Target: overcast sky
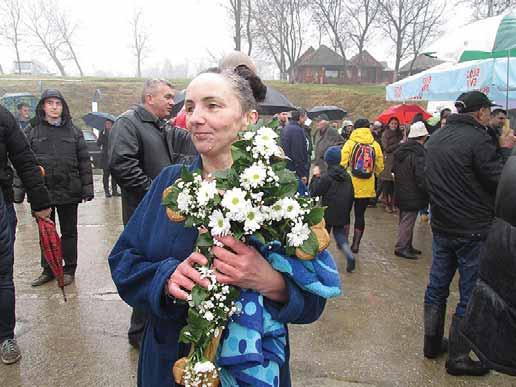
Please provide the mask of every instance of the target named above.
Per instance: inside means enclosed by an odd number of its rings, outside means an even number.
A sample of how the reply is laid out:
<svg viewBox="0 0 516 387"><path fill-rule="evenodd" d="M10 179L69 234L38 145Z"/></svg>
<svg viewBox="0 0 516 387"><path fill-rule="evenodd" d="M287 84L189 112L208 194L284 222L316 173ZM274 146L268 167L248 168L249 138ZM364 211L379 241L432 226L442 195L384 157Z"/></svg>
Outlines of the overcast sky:
<svg viewBox="0 0 516 387"><path fill-rule="evenodd" d="M88 76L101 73L105 75L134 76L135 72L135 58L131 49L131 32L130 21L136 9L142 9L144 13L144 20L150 32L151 49L143 64L143 68L160 67L167 58L174 64L188 63L190 73L196 73L200 68L212 65L211 55L219 57L233 48L231 22L222 4L229 2L225 0L56 0L59 5L66 9L79 26L74 39L79 58L84 71ZM391 44L384 38L378 38L366 48L379 60L393 62ZM21 48L22 61L36 59L48 66L51 71L57 72L52 62L44 52L25 42ZM0 61L5 71L9 72L13 69L14 53L10 46L0 46ZM68 60L65 64L68 73L72 74L76 73L75 65ZM308 37L308 43L317 46L317 39ZM454 23L458 23L457 12L454 12Z"/></svg>

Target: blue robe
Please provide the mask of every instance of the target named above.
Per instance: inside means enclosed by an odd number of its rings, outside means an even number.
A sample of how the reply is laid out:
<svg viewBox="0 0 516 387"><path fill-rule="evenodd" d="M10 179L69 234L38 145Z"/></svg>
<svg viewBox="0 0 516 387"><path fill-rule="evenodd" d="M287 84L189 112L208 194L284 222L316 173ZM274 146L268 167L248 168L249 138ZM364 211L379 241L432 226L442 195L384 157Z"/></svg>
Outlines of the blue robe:
<svg viewBox="0 0 516 387"><path fill-rule="evenodd" d="M167 217L165 207L161 204L163 191L179 177L181 166L175 165L164 169L156 179L130 220L112 251L109 258L112 277L123 300L133 307L146 309L150 314L140 351L138 374L138 386L176 386L171 371L176 360L188 354L188 347L178 342L180 329L186 324L187 307L173 303L164 295L164 286L176 267L193 252L197 234L196 228L185 228L183 224L171 222ZM279 304L266 299L265 306L274 320L283 323L307 324L319 319L325 305L325 299L302 289L291 280L288 276L284 275L288 291L288 303ZM286 387L291 386L289 366L289 346L287 341L285 352L286 360L280 370L279 386ZM189 168L192 170L200 168L200 158Z"/></svg>

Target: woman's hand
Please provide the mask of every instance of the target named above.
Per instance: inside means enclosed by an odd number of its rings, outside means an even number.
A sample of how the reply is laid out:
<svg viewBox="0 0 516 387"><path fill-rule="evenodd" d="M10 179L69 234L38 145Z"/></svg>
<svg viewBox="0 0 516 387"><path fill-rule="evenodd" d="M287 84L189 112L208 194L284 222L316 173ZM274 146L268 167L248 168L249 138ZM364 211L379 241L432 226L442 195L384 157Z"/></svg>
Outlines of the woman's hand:
<svg viewBox="0 0 516 387"><path fill-rule="evenodd" d="M279 302L286 302L288 298L287 290L285 282L281 274L275 270L257 250L241 242L230 236L217 238L225 247L214 246L212 250L215 257L213 267L216 271L217 281L243 288L255 290L271 300Z"/></svg>
<svg viewBox="0 0 516 387"><path fill-rule="evenodd" d="M207 265L208 261L204 255L197 253L192 253L189 257L179 264L174 272L173 272L165 286L165 290L166 294L178 299L186 301L189 295L186 291L191 292L192 288L197 284L205 288L208 288L210 282L206 279L201 279L201 275L194 267L195 264L203 265Z"/></svg>

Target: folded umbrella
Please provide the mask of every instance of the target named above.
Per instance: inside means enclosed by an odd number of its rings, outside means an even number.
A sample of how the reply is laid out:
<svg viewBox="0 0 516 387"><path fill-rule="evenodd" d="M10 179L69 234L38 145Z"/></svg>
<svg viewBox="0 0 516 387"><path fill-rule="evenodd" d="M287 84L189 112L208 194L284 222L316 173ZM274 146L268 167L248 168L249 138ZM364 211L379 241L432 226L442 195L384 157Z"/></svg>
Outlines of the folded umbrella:
<svg viewBox="0 0 516 387"><path fill-rule="evenodd" d="M104 129L106 121L110 121L114 123L117 118L113 115L108 113L102 112L91 112L82 117L85 124L93 128L95 128L101 131Z"/></svg>
<svg viewBox="0 0 516 387"><path fill-rule="evenodd" d="M308 110L307 114L310 119L314 119L321 114L326 114L330 121L337 120L341 120L347 115L347 111L343 109L336 106L316 106Z"/></svg>
<svg viewBox="0 0 516 387"><path fill-rule="evenodd" d="M56 229L55 223L48 219L37 219L40 239L40 243L44 258L50 267L54 276L57 279L58 285L61 289L65 301L67 301L64 289L64 280L63 263L61 241Z"/></svg>
<svg viewBox="0 0 516 387"><path fill-rule="evenodd" d="M383 124L387 124L392 118L397 118L402 125L406 125L411 124L414 118L418 114L422 114L423 121L425 121L432 117L432 115L425 111L421 106L414 104L400 104L398 105L392 106L383 112L378 116L377 120L383 123Z"/></svg>

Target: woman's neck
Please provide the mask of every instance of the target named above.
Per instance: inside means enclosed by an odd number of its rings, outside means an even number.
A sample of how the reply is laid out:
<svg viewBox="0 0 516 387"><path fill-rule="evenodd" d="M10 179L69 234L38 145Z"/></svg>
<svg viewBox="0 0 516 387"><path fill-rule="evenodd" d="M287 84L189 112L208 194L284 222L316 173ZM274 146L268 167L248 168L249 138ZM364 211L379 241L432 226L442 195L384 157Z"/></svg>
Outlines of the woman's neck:
<svg viewBox="0 0 516 387"><path fill-rule="evenodd" d="M203 177L207 177L215 172L224 170L230 168L233 162L230 151L229 152L213 157L202 155L201 156L203 167Z"/></svg>

